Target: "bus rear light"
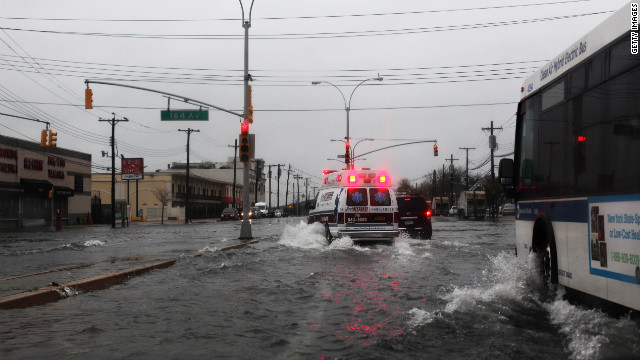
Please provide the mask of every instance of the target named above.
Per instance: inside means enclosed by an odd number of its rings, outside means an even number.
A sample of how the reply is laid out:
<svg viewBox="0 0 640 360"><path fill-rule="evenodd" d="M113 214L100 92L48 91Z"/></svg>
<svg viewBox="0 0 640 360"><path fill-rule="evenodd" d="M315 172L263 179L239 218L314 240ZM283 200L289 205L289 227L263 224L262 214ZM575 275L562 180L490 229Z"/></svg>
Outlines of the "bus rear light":
<svg viewBox="0 0 640 360"><path fill-rule="evenodd" d="M339 182L341 182L342 176L341 175L337 175L336 181Z"/></svg>
<svg viewBox="0 0 640 360"><path fill-rule="evenodd" d="M578 142L581 143L586 142L586 136L578 136Z"/></svg>
<svg viewBox="0 0 640 360"><path fill-rule="evenodd" d="M427 210L426 215L428 217L430 217L432 215L431 210Z"/></svg>
<svg viewBox="0 0 640 360"><path fill-rule="evenodd" d="M325 176L324 180L324 184L327 184L327 179Z"/></svg>

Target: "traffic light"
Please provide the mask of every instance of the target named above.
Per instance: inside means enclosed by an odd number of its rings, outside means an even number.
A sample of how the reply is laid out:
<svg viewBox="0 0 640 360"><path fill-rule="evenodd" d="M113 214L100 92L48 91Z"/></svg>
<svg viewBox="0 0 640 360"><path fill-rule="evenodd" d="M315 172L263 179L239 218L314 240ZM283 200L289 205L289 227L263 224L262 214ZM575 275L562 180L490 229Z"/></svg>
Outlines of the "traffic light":
<svg viewBox="0 0 640 360"><path fill-rule="evenodd" d="M43 129L41 132L41 141L40 146L42 147L46 147L47 145L48 131L47 129Z"/></svg>
<svg viewBox="0 0 640 360"><path fill-rule="evenodd" d="M240 148L240 161L245 162L245 163L249 162L250 156L249 130L249 123L246 118L241 124Z"/></svg>
<svg viewBox="0 0 640 360"><path fill-rule="evenodd" d="M55 132L49 129L48 131L49 133L48 146L51 147L56 147L57 136L57 132Z"/></svg>
<svg viewBox="0 0 640 360"><path fill-rule="evenodd" d="M53 189L52 189L50 190L49 190L48 194L48 198L51 199L53 198Z"/></svg>
<svg viewBox="0 0 640 360"><path fill-rule="evenodd" d="M250 86L248 86L248 122L252 124L253 122L253 115L252 96L252 87Z"/></svg>
<svg viewBox="0 0 640 360"><path fill-rule="evenodd" d="M438 156L438 148L437 144L434 144L433 150L434 152L434 156Z"/></svg>
<svg viewBox="0 0 640 360"><path fill-rule="evenodd" d="M88 88L86 89L85 90L85 109L92 109L93 107L92 102L93 104L92 95L92 90Z"/></svg>

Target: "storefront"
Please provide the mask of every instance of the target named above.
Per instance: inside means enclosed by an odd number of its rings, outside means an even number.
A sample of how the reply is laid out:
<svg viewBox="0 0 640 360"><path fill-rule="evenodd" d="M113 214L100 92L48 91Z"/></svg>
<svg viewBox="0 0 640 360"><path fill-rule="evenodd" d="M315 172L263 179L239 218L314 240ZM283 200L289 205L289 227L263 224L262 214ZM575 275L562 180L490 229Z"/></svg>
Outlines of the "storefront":
<svg viewBox="0 0 640 360"><path fill-rule="evenodd" d="M90 214L91 174L91 155L61 148L40 147L39 143L31 142L0 135L0 229L17 229L36 226L52 226L57 216L61 217L63 224L82 224L87 222Z"/></svg>

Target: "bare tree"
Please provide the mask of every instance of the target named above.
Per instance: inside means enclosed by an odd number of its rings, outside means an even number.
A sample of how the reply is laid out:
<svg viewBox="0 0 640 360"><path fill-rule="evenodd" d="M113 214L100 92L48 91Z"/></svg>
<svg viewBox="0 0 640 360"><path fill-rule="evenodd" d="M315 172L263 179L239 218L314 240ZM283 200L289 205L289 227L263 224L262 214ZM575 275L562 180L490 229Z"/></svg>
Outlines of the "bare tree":
<svg viewBox="0 0 640 360"><path fill-rule="evenodd" d="M155 196L162 205L161 225L162 224L164 224L164 211L165 207L169 202L171 199L171 195L168 191L164 190L154 190L156 189L152 190Z"/></svg>
<svg viewBox="0 0 640 360"><path fill-rule="evenodd" d="M400 179L399 183L396 189L396 192L409 195L413 193L414 192L414 188L412 186L410 182L407 178L404 178Z"/></svg>

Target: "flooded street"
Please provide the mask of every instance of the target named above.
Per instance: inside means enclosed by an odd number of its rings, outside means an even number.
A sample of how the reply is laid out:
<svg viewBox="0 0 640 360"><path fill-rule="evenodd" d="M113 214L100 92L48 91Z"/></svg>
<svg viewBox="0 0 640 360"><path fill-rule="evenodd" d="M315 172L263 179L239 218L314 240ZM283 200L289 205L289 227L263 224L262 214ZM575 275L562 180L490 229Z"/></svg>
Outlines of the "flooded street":
<svg viewBox="0 0 640 360"><path fill-rule="evenodd" d="M238 249L220 251L223 247L238 243L239 221L185 225L136 225L121 230L103 227L66 229L62 232L29 232L0 234L0 278L74 265L142 254L186 254L204 250L202 257L181 256L174 266L150 272L103 290L79 294L57 302L24 309L0 311L0 352L2 359L31 359L48 358L87 359L133 358L138 359L183 358L238 359L276 358L289 359L413 359L417 358L478 359L627 359L640 357L640 328L637 321L616 318L560 300L540 300L528 266L513 257L514 222L509 220L474 222L443 218L433 219L433 240L417 240L402 236L392 244L354 245L348 238L326 244L322 227L308 225L299 218L254 220L252 233L260 242Z"/></svg>

